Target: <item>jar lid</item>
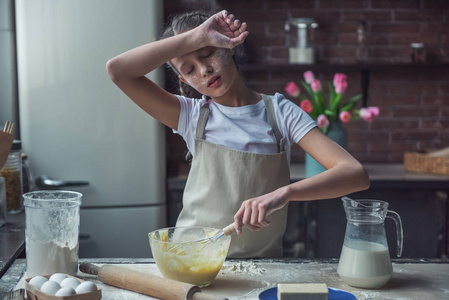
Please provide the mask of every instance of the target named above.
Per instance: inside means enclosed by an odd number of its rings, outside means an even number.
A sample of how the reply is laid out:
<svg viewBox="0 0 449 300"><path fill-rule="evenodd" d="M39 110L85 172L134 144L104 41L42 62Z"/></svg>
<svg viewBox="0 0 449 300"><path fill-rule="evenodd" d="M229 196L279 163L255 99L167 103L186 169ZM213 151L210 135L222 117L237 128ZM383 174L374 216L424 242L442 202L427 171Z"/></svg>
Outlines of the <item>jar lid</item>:
<svg viewBox="0 0 449 300"><path fill-rule="evenodd" d="M289 19L285 24L285 30L288 31L290 30L290 25L296 26L298 28L305 28L309 27L313 29L317 28L319 26L315 19L313 18L292 18L294 19Z"/></svg>
<svg viewBox="0 0 449 300"><path fill-rule="evenodd" d="M423 48L424 46L424 44L422 43L412 43L411 46L413 48Z"/></svg>
<svg viewBox="0 0 449 300"><path fill-rule="evenodd" d="M21 144L21 140L14 140L12 146L11 145L11 150L20 150L22 149Z"/></svg>

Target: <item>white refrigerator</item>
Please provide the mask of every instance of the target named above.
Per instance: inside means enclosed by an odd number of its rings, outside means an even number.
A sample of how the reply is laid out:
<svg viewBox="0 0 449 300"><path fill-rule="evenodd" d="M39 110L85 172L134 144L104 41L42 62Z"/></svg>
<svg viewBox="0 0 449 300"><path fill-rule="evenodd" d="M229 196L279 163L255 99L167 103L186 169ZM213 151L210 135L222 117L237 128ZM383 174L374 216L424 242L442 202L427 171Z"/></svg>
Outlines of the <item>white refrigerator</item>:
<svg viewBox="0 0 449 300"><path fill-rule="evenodd" d="M108 75L105 67L107 60L127 50L156 39L163 15L163 0L135 0L131 1L115 0L15 0L16 22L20 127L23 152L27 152L30 171L35 178L46 175L58 180L90 182L88 186L59 188L83 193L80 232L80 257L151 257L147 234L152 230L166 226L165 163L165 138L163 126L140 109L115 86ZM158 69L147 76L157 83L163 85L163 70Z"/></svg>

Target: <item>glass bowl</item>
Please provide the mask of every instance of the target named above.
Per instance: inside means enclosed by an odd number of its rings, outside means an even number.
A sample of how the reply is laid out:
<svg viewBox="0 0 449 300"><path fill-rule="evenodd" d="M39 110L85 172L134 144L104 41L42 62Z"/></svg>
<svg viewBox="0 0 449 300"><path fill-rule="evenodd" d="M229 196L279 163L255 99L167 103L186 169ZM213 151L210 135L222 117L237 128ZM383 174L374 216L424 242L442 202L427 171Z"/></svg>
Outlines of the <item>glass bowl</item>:
<svg viewBox="0 0 449 300"><path fill-rule="evenodd" d="M193 226L191 227L174 227L159 229L149 233L149 242L152 253L158 268L164 277L175 280L190 283L202 287L208 286L213 281L220 270L226 258L230 245L231 237L223 235L216 240L210 238L222 231L216 228Z"/></svg>

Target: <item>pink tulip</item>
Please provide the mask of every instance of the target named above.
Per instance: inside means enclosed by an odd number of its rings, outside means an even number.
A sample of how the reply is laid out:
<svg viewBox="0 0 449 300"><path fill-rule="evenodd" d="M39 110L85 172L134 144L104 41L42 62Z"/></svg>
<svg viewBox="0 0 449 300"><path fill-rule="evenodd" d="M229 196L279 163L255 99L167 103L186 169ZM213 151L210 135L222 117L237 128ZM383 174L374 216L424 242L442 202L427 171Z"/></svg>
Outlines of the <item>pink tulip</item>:
<svg viewBox="0 0 449 300"><path fill-rule="evenodd" d="M347 76L345 74L341 73L336 73L334 76L333 83L334 87L336 87L338 83L345 81L344 82L348 81L347 80Z"/></svg>
<svg viewBox="0 0 449 300"><path fill-rule="evenodd" d="M315 78L314 75L315 74L311 71L307 71L305 72L304 73L304 79L307 84L311 84Z"/></svg>
<svg viewBox="0 0 449 300"><path fill-rule="evenodd" d="M359 112L360 116L366 121L368 122L372 122L374 119L374 118L378 116L380 111L378 107L368 107L364 108L361 108Z"/></svg>
<svg viewBox="0 0 449 300"><path fill-rule="evenodd" d="M361 108L359 112L360 116L362 117L364 121L368 122L372 122L375 116L373 112L370 109L366 108Z"/></svg>
<svg viewBox="0 0 449 300"><path fill-rule="evenodd" d="M301 101L300 105L301 109L305 111L306 113L310 113L313 109L313 106L310 100L304 99L306 100Z"/></svg>
<svg viewBox="0 0 449 300"><path fill-rule="evenodd" d="M377 107L373 107L375 106L371 107L367 107L367 109L368 109L372 112L375 117L377 117L379 115L380 111L381 110Z"/></svg>
<svg viewBox="0 0 449 300"><path fill-rule="evenodd" d="M339 116L340 120L344 123L348 123L350 121L352 116L350 112L348 111L345 111L341 112Z"/></svg>
<svg viewBox="0 0 449 300"><path fill-rule="evenodd" d="M297 84L293 82L289 82L285 88L285 90L290 96L294 97L298 97L300 93L300 90Z"/></svg>
<svg viewBox="0 0 449 300"><path fill-rule="evenodd" d="M325 115L321 114L322 115L319 115L317 119L318 127L322 129L322 128L326 128L329 124L329 121Z"/></svg>
<svg viewBox="0 0 449 300"><path fill-rule="evenodd" d="M318 79L314 79L311 84L311 87L314 92L319 92L321 89L321 84L319 80Z"/></svg>
<svg viewBox="0 0 449 300"><path fill-rule="evenodd" d="M336 93L342 94L343 93L346 91L347 87L348 86L347 81L338 81L335 86L335 89Z"/></svg>

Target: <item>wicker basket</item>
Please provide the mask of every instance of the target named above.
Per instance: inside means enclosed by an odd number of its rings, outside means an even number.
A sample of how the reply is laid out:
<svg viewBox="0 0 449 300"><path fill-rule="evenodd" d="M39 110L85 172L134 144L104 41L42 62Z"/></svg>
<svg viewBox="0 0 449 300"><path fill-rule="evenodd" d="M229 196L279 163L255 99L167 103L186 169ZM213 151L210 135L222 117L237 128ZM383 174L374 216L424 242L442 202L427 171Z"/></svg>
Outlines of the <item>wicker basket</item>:
<svg viewBox="0 0 449 300"><path fill-rule="evenodd" d="M444 156L436 155L433 153L422 153L406 152L404 155L404 167L406 171L414 172L427 173L442 175L449 175L449 156L445 155Z"/></svg>

